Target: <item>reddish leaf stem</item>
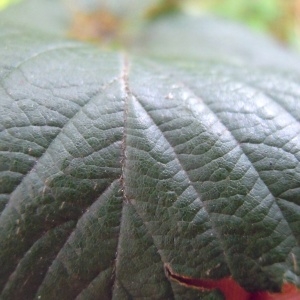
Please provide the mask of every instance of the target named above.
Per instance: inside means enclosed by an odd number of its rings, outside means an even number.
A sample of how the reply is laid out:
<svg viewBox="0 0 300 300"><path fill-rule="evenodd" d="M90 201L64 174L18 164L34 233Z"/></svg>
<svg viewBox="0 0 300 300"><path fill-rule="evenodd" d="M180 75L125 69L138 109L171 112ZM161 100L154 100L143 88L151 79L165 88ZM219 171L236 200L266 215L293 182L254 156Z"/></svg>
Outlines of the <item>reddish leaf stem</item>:
<svg viewBox="0 0 300 300"><path fill-rule="evenodd" d="M282 291L279 293L272 293L265 291L258 292L252 293L248 292L244 289L231 277L223 278L218 280L204 279L199 279L191 278L179 275L172 272L168 266L166 266L166 271L168 275L171 279L176 281L180 284L203 290L203 291L216 289L220 290L225 297L226 300L300 300L300 290L294 285L289 283L285 283L282 287Z"/></svg>

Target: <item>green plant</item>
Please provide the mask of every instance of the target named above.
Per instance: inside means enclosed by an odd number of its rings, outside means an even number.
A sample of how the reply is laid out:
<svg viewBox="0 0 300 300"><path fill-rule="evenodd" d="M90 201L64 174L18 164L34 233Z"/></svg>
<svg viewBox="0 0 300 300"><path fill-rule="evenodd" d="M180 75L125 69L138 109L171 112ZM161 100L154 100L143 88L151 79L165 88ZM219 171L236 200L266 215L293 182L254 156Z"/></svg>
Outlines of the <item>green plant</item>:
<svg viewBox="0 0 300 300"><path fill-rule="evenodd" d="M177 13L147 21L142 19L152 1L111 2L101 9L101 16L116 16L116 27L108 31L101 21L95 23L91 12L85 12L88 25L92 19L92 28L101 28L99 36L100 45L66 39L66 33L70 34L71 15L56 1L29 0L2 13L0 27L0 102L0 198L2 209L0 220L0 273L1 299L220 299L268 299L268 291L281 298L280 290L296 296L299 285L300 236L299 215L300 160L299 123L300 115L299 92L299 58L267 39L255 35L240 26L211 18L199 18ZM132 16L132 7L139 7Z"/></svg>
<svg viewBox="0 0 300 300"><path fill-rule="evenodd" d="M6 8L8 5L18 2L18 0L0 0L0 10Z"/></svg>

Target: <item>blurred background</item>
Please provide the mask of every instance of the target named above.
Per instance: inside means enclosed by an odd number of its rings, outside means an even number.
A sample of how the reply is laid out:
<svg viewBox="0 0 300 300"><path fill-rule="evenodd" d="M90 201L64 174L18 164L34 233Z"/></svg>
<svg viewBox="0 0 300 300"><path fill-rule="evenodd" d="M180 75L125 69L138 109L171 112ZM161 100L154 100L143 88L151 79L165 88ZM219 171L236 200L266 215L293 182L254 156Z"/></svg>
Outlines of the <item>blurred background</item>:
<svg viewBox="0 0 300 300"><path fill-rule="evenodd" d="M267 32L271 34L281 42L290 44L300 51L300 0L194 0L194 5L198 7L198 9L208 11L225 17L231 19L237 20L247 24L255 30Z"/></svg>
<svg viewBox="0 0 300 300"><path fill-rule="evenodd" d="M191 11L199 14L209 12L230 19L236 20L246 24L257 31L269 33L282 43L290 45L298 51L300 52L300 0L180 0L159 0L162 2L182 2L186 8ZM23 0L0 0L0 10L4 9L8 6Z"/></svg>

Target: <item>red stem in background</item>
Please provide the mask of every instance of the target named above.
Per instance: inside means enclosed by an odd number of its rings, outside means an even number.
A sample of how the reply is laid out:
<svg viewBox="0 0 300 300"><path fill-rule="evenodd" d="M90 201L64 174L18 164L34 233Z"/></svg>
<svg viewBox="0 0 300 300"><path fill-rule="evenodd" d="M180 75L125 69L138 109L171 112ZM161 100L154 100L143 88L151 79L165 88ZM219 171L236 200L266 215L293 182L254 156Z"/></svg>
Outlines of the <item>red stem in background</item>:
<svg viewBox="0 0 300 300"><path fill-rule="evenodd" d="M252 293L248 292L239 285L234 279L230 277L224 278L218 280L204 279L196 279L187 277L172 273L168 266L166 266L166 272L170 278L176 281L180 284L188 286L202 290L210 290L217 289L221 291L225 297L226 300L300 300L300 290L294 285L289 283L285 283L282 287L282 291L278 293L272 293L265 291L258 292Z"/></svg>

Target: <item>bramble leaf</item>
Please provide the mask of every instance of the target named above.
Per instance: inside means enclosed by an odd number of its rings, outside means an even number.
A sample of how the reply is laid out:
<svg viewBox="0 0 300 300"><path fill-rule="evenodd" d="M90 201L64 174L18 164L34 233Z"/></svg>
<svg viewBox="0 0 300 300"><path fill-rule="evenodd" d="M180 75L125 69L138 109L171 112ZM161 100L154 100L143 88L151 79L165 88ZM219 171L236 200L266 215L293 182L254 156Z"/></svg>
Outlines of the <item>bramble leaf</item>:
<svg viewBox="0 0 300 300"><path fill-rule="evenodd" d="M11 17L18 6L3 13L0 25L0 190L0 299L221 299L227 295L219 285L205 286L207 282L219 282L228 279L248 296L285 291L286 287L299 287L300 234L300 102L299 61L291 54L269 44L270 60L261 61L257 50L251 50L252 59L238 51L212 52L210 58L186 31L187 57L177 41L166 32L164 44L158 45L161 33L154 37L152 46L145 50L139 37L145 29L145 37L161 22L178 25L180 31L187 16L176 15L141 25L139 33L133 33L136 39L126 50L104 49L99 46L67 39L66 18L51 32L52 25L42 24L38 27L36 21L25 15L19 22ZM58 13L58 3L41 0ZM285 57L291 57L292 73L283 62ZM28 1L19 5L29 8L35 1ZM191 18L191 24L209 21ZM207 49L216 44L206 42ZM192 25L190 34L197 31Z"/></svg>

